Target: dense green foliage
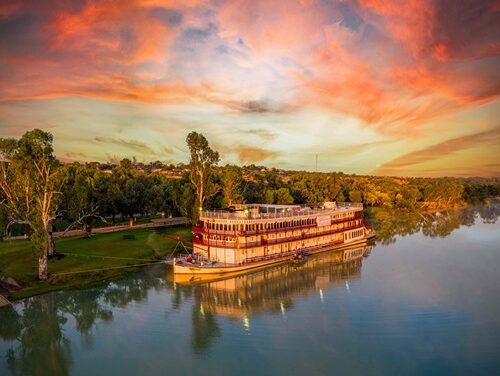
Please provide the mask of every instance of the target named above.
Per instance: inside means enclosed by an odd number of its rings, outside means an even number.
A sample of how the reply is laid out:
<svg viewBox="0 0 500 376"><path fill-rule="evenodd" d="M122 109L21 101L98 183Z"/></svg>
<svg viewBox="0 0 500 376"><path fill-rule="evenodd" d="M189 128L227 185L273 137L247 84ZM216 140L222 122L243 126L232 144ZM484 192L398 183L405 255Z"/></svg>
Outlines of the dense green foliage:
<svg viewBox="0 0 500 376"><path fill-rule="evenodd" d="M6 217L1 221L7 230L12 224L24 224L31 230L31 243L37 252L39 260L39 269L38 274L40 279L47 279L47 262L48 256L54 254L54 243L52 237L52 225L57 215L57 210L61 200L64 181L63 170L53 154L53 138L50 133L37 129L25 133L20 139L6 138L0 138L0 188L2 213Z"/></svg>
<svg viewBox="0 0 500 376"><path fill-rule="evenodd" d="M191 182L196 191L197 209L202 210L205 202L219 191L219 186L214 181L215 177L213 171L220 158L219 153L211 148L203 135L196 132L190 132L186 138L186 142L190 151L189 176ZM198 210L195 210L192 218L197 219Z"/></svg>
<svg viewBox="0 0 500 376"><path fill-rule="evenodd" d="M136 216L147 216L162 213L167 216L184 216L195 219L200 203L206 208L223 208L238 203L251 203L298 204L334 201L362 202L367 206L388 209L404 209L408 210L449 208L461 206L467 203L483 202L490 197L499 196L500 182L498 178L405 178L349 175L340 172L324 173L280 170L251 165L242 167L233 165L217 167L219 155L212 150L203 136L193 132L188 136L192 159L189 165L166 165L158 161L146 164L124 159L117 164L83 163L68 163L59 167L65 179L61 197L58 196L57 229L61 230L63 226L72 223L79 225L92 222L93 226L128 220L136 220ZM4 230L9 216L9 209L3 204L0 208L0 224ZM204 196L201 200L197 197L201 191Z"/></svg>
<svg viewBox="0 0 500 376"><path fill-rule="evenodd" d="M238 203L248 203L299 204L332 201L362 202L367 206L380 208L413 210L450 208L463 206L468 203L483 202L489 198L499 196L500 182L498 178L404 178L348 175L341 173L318 173L258 168L247 166L226 165L212 169L210 181L210 195L204 199L204 208L223 208ZM197 209L196 190L190 180L188 171L179 169L177 175L169 175L162 169L151 171L128 160L124 160L119 164L103 172L97 164L68 164L65 168L80 172L83 176L73 179L62 205L61 217L75 217L73 206L81 208L95 204L99 204L99 215L108 218L108 222L114 222L117 217L133 218L137 215L151 215L163 211L166 215L194 217Z"/></svg>

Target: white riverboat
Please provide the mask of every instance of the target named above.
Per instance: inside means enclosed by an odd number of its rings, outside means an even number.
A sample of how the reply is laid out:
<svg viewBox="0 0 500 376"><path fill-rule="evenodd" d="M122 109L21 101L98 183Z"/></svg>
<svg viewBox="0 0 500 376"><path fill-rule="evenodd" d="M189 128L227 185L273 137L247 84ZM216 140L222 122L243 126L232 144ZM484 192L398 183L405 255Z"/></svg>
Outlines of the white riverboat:
<svg viewBox="0 0 500 376"><path fill-rule="evenodd" d="M363 243L376 235L366 224L362 214L363 206L358 203L344 203L326 202L320 205L270 205L264 204L238 205L225 210L202 211L197 225L193 227L193 254L173 260L174 274L225 274L260 268L292 259L299 254L312 254L329 250L342 248Z"/></svg>

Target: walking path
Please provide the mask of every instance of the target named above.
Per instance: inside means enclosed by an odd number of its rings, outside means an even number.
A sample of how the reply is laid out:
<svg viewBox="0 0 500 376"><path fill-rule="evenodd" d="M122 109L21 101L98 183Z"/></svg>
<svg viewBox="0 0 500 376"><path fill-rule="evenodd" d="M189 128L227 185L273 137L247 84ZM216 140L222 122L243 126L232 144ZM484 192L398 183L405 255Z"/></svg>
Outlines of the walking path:
<svg viewBox="0 0 500 376"><path fill-rule="evenodd" d="M183 217L175 217L173 218L168 218L154 219L150 222L141 224L137 224L131 227L127 224L115 226L102 227L92 228L92 234L109 233L134 229L148 229L163 228L170 227L178 225L186 225L190 222L187 218ZM55 232L53 236L57 238L62 237L69 237L82 236L84 235L84 231L80 229L75 230L71 230L66 232ZM16 236L12 237L5 237L4 240L21 240L26 238L23 236Z"/></svg>

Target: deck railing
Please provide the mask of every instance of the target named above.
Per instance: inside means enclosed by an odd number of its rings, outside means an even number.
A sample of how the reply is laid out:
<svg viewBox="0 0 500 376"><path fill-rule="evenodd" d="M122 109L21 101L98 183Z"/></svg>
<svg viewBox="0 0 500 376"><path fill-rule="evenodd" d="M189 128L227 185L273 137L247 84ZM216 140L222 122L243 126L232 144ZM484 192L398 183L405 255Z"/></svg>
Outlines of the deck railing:
<svg viewBox="0 0 500 376"><path fill-rule="evenodd" d="M293 210L293 209L277 212L255 213L251 211L246 212L242 211L233 212L212 210L208 211L202 211L200 215L202 219L208 218L215 219L253 220L258 219L274 219L305 216L320 214L326 214L345 211L349 209L363 209L363 203L337 203L335 208L317 208L313 209L309 208L302 208L299 210Z"/></svg>

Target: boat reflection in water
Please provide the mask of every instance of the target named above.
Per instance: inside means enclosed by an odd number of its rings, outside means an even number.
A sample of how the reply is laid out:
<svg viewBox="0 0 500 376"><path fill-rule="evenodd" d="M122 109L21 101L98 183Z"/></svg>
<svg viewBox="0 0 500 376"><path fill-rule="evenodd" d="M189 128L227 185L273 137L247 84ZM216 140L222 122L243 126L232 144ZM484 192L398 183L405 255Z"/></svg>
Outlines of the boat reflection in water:
<svg viewBox="0 0 500 376"><path fill-rule="evenodd" d="M363 256L367 257L371 251L371 245L364 244L346 249L327 252L309 256L304 263L298 264L291 262L264 269L259 271L229 276L205 275L174 275L174 286L183 285L189 285L196 289L200 311L213 313L235 318L244 319L249 316L268 311L283 311L291 306L295 298L317 291L321 297L324 289L333 284L345 282L347 287L349 279L356 279L360 277Z"/></svg>

